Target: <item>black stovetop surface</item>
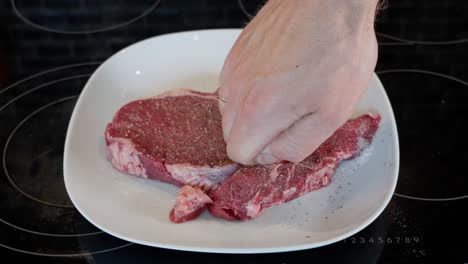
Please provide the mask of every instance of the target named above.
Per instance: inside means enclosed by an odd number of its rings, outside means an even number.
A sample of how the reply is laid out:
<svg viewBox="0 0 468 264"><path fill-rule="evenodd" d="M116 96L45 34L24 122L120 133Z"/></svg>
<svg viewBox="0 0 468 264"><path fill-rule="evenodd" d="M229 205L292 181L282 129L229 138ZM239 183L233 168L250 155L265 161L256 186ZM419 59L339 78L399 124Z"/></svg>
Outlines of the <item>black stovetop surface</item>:
<svg viewBox="0 0 468 264"><path fill-rule="evenodd" d="M134 245L107 235L87 222L73 207L65 191L62 176L62 153L67 124L76 99L87 79L98 66L118 50L143 39L166 33L209 28L238 28L243 26L262 1L256 0L57 0L2 0L0 4L0 157L0 253L3 261L13 258L17 261L56 263L185 263L189 262L222 263L409 263L419 262L468 263L468 222L466 216L468 205L468 179L466 169L468 140L466 136L468 124L468 2L461 0L392 0L378 18L377 25L380 46L377 72L391 100L397 121L401 155L399 180L395 195L383 213L367 228L347 239L321 248L279 254L234 255L191 253Z"/></svg>

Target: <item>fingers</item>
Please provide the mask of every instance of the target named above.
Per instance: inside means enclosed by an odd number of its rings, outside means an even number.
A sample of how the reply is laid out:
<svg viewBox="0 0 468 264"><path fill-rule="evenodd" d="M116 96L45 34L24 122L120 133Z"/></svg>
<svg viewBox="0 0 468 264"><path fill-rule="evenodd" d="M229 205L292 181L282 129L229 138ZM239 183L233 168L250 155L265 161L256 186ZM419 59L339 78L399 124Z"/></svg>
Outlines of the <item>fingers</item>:
<svg viewBox="0 0 468 264"><path fill-rule="evenodd" d="M275 157L269 147L268 145L255 159L256 163L261 164L272 164L280 161L281 160L276 157Z"/></svg>
<svg viewBox="0 0 468 264"><path fill-rule="evenodd" d="M239 109L231 126L231 130L227 142L227 152L229 157L235 161L244 164L255 164L255 159L266 146L279 134L290 126L301 117L292 111L289 111L290 107L281 94L265 87L261 88L255 88L249 89L249 93L245 95L242 103L238 109ZM271 161L273 157L268 157L268 152L267 155L263 155L264 160Z"/></svg>
<svg viewBox="0 0 468 264"><path fill-rule="evenodd" d="M226 142L228 141L229 135L234 121L237 115L238 109L242 99L238 97L242 97L242 89L232 89L225 86L222 86L220 90L220 95L227 101L225 102L221 101L219 102L222 119L223 136Z"/></svg>
<svg viewBox="0 0 468 264"><path fill-rule="evenodd" d="M247 34L245 30L244 30L239 37L229 53L223 66L220 77L220 86L218 89L218 96L225 100L219 100L219 109L222 116L223 138L227 141L234 121L241 106L243 100L247 91L246 87L248 87L245 80L246 73L238 70L239 64L243 62L244 55L248 50L243 43Z"/></svg>
<svg viewBox="0 0 468 264"><path fill-rule="evenodd" d="M268 164L281 160L289 161L295 163L300 162L314 152L325 140L329 138L332 134L341 124L345 118L324 115L320 113L313 113L303 117L286 130L284 131L269 144L256 159L257 163L264 164ZM268 160L264 160L264 156L273 157Z"/></svg>

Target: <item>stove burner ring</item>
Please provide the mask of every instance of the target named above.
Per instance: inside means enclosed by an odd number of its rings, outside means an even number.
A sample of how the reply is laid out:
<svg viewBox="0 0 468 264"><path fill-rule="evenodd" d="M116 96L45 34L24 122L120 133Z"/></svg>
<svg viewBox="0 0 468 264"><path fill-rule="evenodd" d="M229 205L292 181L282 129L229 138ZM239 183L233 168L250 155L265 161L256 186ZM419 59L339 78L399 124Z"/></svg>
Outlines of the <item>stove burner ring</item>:
<svg viewBox="0 0 468 264"><path fill-rule="evenodd" d="M382 70L375 73L379 74L396 73L418 73L431 75L433 76L445 78L453 81L457 82L466 86L468 86L468 82L462 80L458 78L441 73L434 72L420 69L390 69L388 70Z"/></svg>
<svg viewBox="0 0 468 264"><path fill-rule="evenodd" d="M153 4L149 8L139 15L127 21L115 24L115 25L105 27L89 30L66 30L56 29L41 25L34 22L27 18L24 14L20 12L16 4L16 0L10 0L12 8L17 17L27 24L41 30L50 32L54 33L67 34L85 34L98 33L113 30L129 25L146 16L154 10L159 4L161 0L155 0Z"/></svg>
<svg viewBox="0 0 468 264"><path fill-rule="evenodd" d="M466 86L468 86L468 82L462 80L458 78L441 73L434 72L420 69L391 69L387 70L384 70L376 72L378 75L390 73L418 73L430 75L434 76L448 79L457 82ZM399 193L395 192L394 195L395 196L402 198L420 201L437 202L443 202L460 200L468 198L468 194L464 195L444 198L430 198L413 196Z"/></svg>
<svg viewBox="0 0 468 264"><path fill-rule="evenodd" d="M0 91L0 95L7 91L8 90L27 81L31 80L37 77L51 73L76 67L88 66L92 66L101 64L103 62L97 61L91 61L93 62L88 62L72 64L62 66L54 68L49 69L32 75L14 83L8 86L1 90ZM0 112L2 110L4 106L0 108ZM18 97L24 96L23 95L23 94L19 96Z"/></svg>
<svg viewBox="0 0 468 264"><path fill-rule="evenodd" d="M247 11L243 2L243 0L238 0L238 3L242 12L250 19L252 19L254 16Z"/></svg>
<svg viewBox="0 0 468 264"><path fill-rule="evenodd" d="M436 202L443 202L460 200L468 198L468 195L458 196L458 197L440 198L427 198L411 196L397 193L394 193L395 196L408 199L423 201Z"/></svg>
<svg viewBox="0 0 468 264"><path fill-rule="evenodd" d="M0 243L0 247L3 247L10 250L17 252L36 256L51 257L84 257L93 255L98 254L105 253L120 249L133 245L131 242L126 244L108 249L91 252L82 253L70 254L51 254L43 253L28 251L9 246Z"/></svg>
<svg viewBox="0 0 468 264"><path fill-rule="evenodd" d="M98 254L105 253L121 249L134 244L131 241L122 245L106 249L101 250L78 253L62 254L44 253L25 250L10 246L0 243L0 247L20 253L36 256L55 257L85 257ZM0 91L1 94L14 87L40 76L59 71L76 67L97 65L102 62L87 62L85 63L80 63L61 66L40 72L23 79L12 84ZM31 230L17 226L1 218L0 217L0 222L14 228L30 234L61 238L90 236L95 235L102 234L105 232L101 231L78 234L56 234L40 232ZM29 93L48 85L63 81L91 76L88 74L85 75L77 75L52 81L46 84L43 84L27 91L14 98L1 107L0 105L0 112L10 104ZM26 118L27 119L49 106L78 97L74 95L57 100L41 107L42 108L37 109ZM17 130L20 125L19 125L14 129ZM25 123L25 120L21 121ZM3 161L4 160L5 156L4 154ZM59 207L63 207L60 204Z"/></svg>
<svg viewBox="0 0 468 264"><path fill-rule="evenodd" d="M16 189L21 193L27 197L33 200L49 206L59 207L66 208L75 208L71 205L65 205L48 202L37 198L27 193L20 188L12 179L7 168L6 163L6 155L9 144L13 136L20 127L30 118L42 110L56 103L64 101L63 98L58 101L53 102L42 107L38 109L32 113L19 123L8 137L4 147L2 161L3 159L3 169L8 180L12 185ZM84 78L90 76L90 74L81 74L59 79L42 84L31 89L25 92L14 98L8 102L4 105L0 107L0 112L4 109L9 105L24 96L34 91L47 86L61 82L69 80ZM70 96L64 100L71 99ZM14 86L10 86L9 88Z"/></svg>
<svg viewBox="0 0 468 264"><path fill-rule="evenodd" d="M433 41L417 40L413 40L394 36L387 34L376 32L376 35L380 36L387 39L393 40L399 42L393 43L387 43L390 44L395 44L400 43L400 45L448 45L459 44L468 42L468 38L464 38L451 40L443 41Z"/></svg>
<svg viewBox="0 0 468 264"><path fill-rule="evenodd" d="M75 95L60 99L45 105L32 112L15 127L7 139L3 151L3 156L2 160L3 164L3 169L8 180L12 185L15 189L27 197L37 202L50 206L65 208L74 208L74 205L63 205L45 201L35 197L29 194L23 190L15 183L11 177L6 164L6 157L9 144L11 140L19 128L32 117L41 111L51 106L61 102L76 98L79 95Z"/></svg>
<svg viewBox="0 0 468 264"><path fill-rule="evenodd" d="M48 202L37 198L27 193L17 186L10 176L6 164L6 154L8 146L13 136L18 129L30 118L42 110L58 102L59 101L55 101L40 108L36 110L19 123L8 137L4 147L2 159L3 163L3 169L8 180L12 185L15 189L27 197L37 202L41 203L45 205L64 208L75 208L71 205L65 205ZM0 112L4 109L11 104L24 96L37 90L47 86L65 81L89 77L92 74L79 74L58 79L39 85L28 90L15 97L0 107ZM65 69L90 65L96 65L101 63L99 62L88 62L86 63L80 63L68 65L63 66L43 71L21 80L11 85L0 91L0 95L10 89L20 84L39 76ZM67 98L63 98L59 100L61 102L72 98L69 97Z"/></svg>
<svg viewBox="0 0 468 264"><path fill-rule="evenodd" d="M7 178L13 186L14 188L27 197L33 200L43 204L56 207L69 208L75 208L72 206L67 206L53 203L41 200L30 195L17 186L11 178L8 172L6 165L6 154L9 142L17 130L30 118L41 111L53 105L79 97L76 95L72 95L74 96L65 97L52 102L45 105L39 108L34 111L19 123L12 132L8 138L4 148L3 155L3 167L6 174ZM86 233L76 234L57 234L41 232L32 230L18 226L0 218L0 222L10 226L21 231L37 235L47 236L54 237L79 237L95 235L103 233L103 231L99 231Z"/></svg>
<svg viewBox="0 0 468 264"><path fill-rule="evenodd" d="M16 97L12 99L8 102L2 106L0 106L0 111L1 111L7 107L7 106L24 96L32 92L47 86L65 81L82 78L85 78L91 76L91 74L79 74L81 75L76 75L68 77L62 78L42 84L31 89L30 89ZM9 88L13 87L14 86L9 86L3 91L5 91Z"/></svg>
<svg viewBox="0 0 468 264"><path fill-rule="evenodd" d="M57 234L42 232L32 230L18 226L1 218L0 217L0 222L5 224L11 227L22 231L28 233L32 234L37 235L52 237L64 238L71 237L80 237L91 236L101 234L105 232L101 231L91 232L86 233L74 234Z"/></svg>

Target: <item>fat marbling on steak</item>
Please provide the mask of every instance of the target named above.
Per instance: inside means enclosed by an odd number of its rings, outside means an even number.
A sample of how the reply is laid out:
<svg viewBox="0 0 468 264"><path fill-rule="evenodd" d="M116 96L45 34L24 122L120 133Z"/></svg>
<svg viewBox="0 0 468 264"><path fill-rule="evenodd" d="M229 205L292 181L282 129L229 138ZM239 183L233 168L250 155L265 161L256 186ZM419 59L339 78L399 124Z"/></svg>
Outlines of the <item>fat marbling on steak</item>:
<svg viewBox="0 0 468 264"><path fill-rule="evenodd" d="M106 128L105 134L106 144L106 155L116 169L124 173L160 180L180 186L187 185L199 187L207 191L218 188L218 184L237 170L238 166L227 157L226 146L222 133L221 118L218 108L217 96L213 93L204 93L191 90L179 89L164 93L156 97L133 101L120 108Z"/></svg>
<svg viewBox="0 0 468 264"><path fill-rule="evenodd" d="M264 166L251 166L241 168L223 182L218 189L211 192L210 196L213 201L209 206L210 213L221 218L236 220L247 220L258 217L266 208L284 203L329 184L337 166L343 160L352 158L360 153L364 148L370 144L379 126L381 116L375 113L370 113L348 121L336 131L309 156L303 161L299 163L282 162L282 163Z"/></svg>

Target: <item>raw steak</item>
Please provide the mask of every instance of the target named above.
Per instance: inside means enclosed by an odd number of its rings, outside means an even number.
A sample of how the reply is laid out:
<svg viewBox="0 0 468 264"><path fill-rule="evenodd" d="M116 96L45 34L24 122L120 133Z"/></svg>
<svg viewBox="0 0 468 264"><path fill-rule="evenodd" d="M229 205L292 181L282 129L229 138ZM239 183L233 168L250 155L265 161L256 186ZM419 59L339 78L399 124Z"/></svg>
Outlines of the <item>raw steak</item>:
<svg viewBox="0 0 468 264"><path fill-rule="evenodd" d="M302 162L296 164L287 162L265 166L253 166L241 168L233 175L225 180L217 190L213 191L210 195L214 202L208 208L213 215L227 219L247 220L257 217L267 208L287 202L313 190L318 189L329 184L332 176L341 161L353 157L370 144L382 118L377 114L371 113L348 121L330 137L312 154Z"/></svg>
<svg viewBox="0 0 468 264"><path fill-rule="evenodd" d="M236 171L238 166L227 157L225 144L222 134L221 121L216 94L199 92L180 89L165 93L153 98L133 101L121 107L107 127L105 132L107 157L116 169L122 172L147 178L160 180L180 186L187 185L199 187L207 191L217 188L219 183Z"/></svg>
<svg viewBox="0 0 468 264"><path fill-rule="evenodd" d="M170 213L170 220L176 223L181 223L186 221L191 220L197 217L202 213L206 206L206 204L212 203L212 201L208 195L203 192L199 187L193 187L186 185L180 189L175 206Z"/></svg>

